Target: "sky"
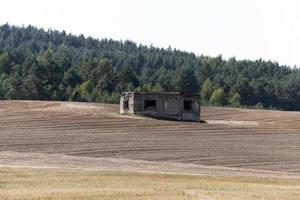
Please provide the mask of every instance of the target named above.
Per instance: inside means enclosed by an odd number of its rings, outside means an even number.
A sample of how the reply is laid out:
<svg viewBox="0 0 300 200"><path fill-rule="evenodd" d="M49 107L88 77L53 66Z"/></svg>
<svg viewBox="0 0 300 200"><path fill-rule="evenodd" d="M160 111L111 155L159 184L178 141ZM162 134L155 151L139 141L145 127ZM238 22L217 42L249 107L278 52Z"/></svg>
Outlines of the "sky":
<svg viewBox="0 0 300 200"><path fill-rule="evenodd" d="M0 24L8 23L12 25L25 26L30 24L40 28L62 30L77 35L82 34L100 39L105 38L111 38L117 40L129 40L146 45L151 45L165 48L170 47L202 55L216 56L222 54L224 58L236 57L238 59L249 59L253 60L260 59L275 61L283 65L300 66L300 0L294 0L25 0L1 0L0 15Z"/></svg>

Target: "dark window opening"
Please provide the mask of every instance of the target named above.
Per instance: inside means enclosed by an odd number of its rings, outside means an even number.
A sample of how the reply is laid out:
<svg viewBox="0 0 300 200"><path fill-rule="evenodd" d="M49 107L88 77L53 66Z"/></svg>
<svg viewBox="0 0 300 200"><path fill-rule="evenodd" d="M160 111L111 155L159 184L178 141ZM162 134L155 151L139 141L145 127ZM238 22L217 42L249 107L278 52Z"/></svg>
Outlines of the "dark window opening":
<svg viewBox="0 0 300 200"><path fill-rule="evenodd" d="M192 101L184 101L184 110L191 110L192 108Z"/></svg>
<svg viewBox="0 0 300 200"><path fill-rule="evenodd" d="M156 101L154 100L145 100L144 103L144 109L151 109L149 108L153 109L156 109Z"/></svg>
<svg viewBox="0 0 300 200"><path fill-rule="evenodd" d="M128 101L125 101L124 100L123 105L124 110L128 110L129 109L129 105Z"/></svg>

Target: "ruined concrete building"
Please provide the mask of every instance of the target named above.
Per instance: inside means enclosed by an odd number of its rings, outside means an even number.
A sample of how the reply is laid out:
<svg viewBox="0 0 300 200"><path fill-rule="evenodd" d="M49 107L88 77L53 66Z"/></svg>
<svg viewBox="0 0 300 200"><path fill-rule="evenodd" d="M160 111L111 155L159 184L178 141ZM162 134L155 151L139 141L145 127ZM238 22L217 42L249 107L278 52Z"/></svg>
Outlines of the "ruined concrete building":
<svg viewBox="0 0 300 200"><path fill-rule="evenodd" d="M122 94L120 100L120 113L129 113L131 114L148 116L157 118L166 119L185 121L191 121L200 122L200 96L192 94L185 94L178 92L126 92Z"/></svg>

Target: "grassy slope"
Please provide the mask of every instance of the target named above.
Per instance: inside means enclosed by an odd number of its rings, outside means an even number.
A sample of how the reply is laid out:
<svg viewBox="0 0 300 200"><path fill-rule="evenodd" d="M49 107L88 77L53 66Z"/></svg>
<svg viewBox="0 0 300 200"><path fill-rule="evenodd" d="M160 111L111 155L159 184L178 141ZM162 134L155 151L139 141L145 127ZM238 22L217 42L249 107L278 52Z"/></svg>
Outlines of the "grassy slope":
<svg viewBox="0 0 300 200"><path fill-rule="evenodd" d="M300 179L283 179L265 178L243 177L219 177L197 176L175 175L150 174L115 172L73 170L53 169L34 169L0 168L0 199L37 199L41 200L62 199L128 199L132 200L137 199L173 199L214 199L218 200L223 199L241 200L258 199L265 199L288 200L299 199L300 193Z"/></svg>

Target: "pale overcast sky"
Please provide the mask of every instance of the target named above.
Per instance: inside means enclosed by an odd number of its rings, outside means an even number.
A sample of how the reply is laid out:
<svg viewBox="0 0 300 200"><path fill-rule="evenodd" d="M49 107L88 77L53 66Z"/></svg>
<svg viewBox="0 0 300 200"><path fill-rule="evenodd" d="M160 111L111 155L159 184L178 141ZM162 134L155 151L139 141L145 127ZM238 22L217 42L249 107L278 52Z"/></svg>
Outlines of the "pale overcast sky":
<svg viewBox="0 0 300 200"><path fill-rule="evenodd" d="M234 56L239 59L257 59L262 58L266 60L278 61L281 65L300 66L300 1L296 0L83 0L2 0L0 10L0 24L8 23L12 25L27 25L31 24L38 27L49 28L60 30L65 30L74 34L82 34L98 38L112 38L118 40L130 40L147 45L153 44L158 47L171 47L192 52L198 55L202 54L214 56L221 54L226 58Z"/></svg>

